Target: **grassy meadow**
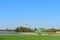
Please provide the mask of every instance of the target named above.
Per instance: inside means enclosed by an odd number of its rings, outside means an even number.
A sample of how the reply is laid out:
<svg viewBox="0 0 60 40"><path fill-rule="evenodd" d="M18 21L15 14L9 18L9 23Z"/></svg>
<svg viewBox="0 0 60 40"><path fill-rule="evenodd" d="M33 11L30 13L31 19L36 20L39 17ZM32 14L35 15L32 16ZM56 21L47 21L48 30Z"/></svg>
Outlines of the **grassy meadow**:
<svg viewBox="0 0 60 40"><path fill-rule="evenodd" d="M0 40L60 40L60 36L43 36L31 35L0 35Z"/></svg>

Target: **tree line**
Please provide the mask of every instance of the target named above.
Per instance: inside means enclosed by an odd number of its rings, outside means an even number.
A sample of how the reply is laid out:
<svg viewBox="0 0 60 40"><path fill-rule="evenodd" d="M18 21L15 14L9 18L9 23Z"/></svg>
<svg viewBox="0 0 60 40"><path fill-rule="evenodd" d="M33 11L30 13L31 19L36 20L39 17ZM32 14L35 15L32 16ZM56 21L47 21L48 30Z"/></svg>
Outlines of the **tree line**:
<svg viewBox="0 0 60 40"><path fill-rule="evenodd" d="M38 29L36 28L33 29L21 26L19 28L18 26L15 30L15 32L34 32ZM43 29L45 28L41 28L45 31L42 32L56 32L58 30L54 28L53 28L46 30Z"/></svg>
<svg viewBox="0 0 60 40"><path fill-rule="evenodd" d="M30 28L19 26L21 27L17 27L15 30L15 32L33 32L34 30Z"/></svg>
<svg viewBox="0 0 60 40"><path fill-rule="evenodd" d="M38 29L36 28L32 29L27 27L19 26L21 27L18 27L13 30L8 29L8 28L5 30L0 30L1 31L7 31L18 32L34 32ZM50 28L52 29L44 30L44 28L41 28L45 31L42 32L53 32L60 31L60 29Z"/></svg>

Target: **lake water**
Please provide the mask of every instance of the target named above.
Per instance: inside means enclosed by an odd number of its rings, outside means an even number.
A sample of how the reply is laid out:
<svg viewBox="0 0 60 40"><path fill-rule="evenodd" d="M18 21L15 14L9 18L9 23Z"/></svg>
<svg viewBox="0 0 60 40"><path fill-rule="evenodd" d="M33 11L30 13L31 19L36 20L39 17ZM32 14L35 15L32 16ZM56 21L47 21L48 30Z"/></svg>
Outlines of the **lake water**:
<svg viewBox="0 0 60 40"><path fill-rule="evenodd" d="M20 32L0 32L0 34L18 34Z"/></svg>

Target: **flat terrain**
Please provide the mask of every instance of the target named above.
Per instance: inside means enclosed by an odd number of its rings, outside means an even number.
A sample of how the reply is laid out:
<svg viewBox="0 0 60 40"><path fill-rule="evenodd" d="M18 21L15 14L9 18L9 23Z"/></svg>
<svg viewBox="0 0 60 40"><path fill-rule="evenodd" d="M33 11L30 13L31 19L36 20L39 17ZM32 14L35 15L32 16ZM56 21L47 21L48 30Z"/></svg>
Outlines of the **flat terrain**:
<svg viewBox="0 0 60 40"><path fill-rule="evenodd" d="M0 35L0 40L60 40L60 36L43 36L31 35Z"/></svg>

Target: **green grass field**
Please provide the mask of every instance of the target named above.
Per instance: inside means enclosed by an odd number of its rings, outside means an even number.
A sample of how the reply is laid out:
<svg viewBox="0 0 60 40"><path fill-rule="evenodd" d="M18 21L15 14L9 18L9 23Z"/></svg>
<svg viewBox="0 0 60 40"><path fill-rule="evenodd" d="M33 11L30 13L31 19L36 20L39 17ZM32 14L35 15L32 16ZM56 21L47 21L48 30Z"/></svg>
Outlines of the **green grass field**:
<svg viewBox="0 0 60 40"><path fill-rule="evenodd" d="M0 40L60 40L60 36L38 36L34 35L36 36L32 35L0 35Z"/></svg>

